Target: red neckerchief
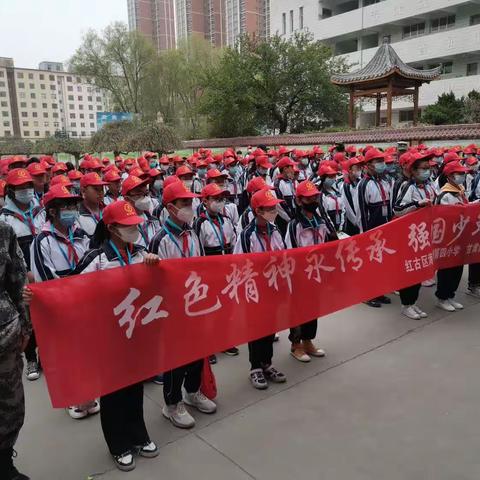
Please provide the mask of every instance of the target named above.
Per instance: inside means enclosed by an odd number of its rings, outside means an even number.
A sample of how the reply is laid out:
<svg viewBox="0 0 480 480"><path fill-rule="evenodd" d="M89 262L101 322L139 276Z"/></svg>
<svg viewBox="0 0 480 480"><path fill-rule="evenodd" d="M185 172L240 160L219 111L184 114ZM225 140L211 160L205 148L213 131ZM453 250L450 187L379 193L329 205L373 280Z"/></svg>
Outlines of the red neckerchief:
<svg viewBox="0 0 480 480"><path fill-rule="evenodd" d="M258 233L260 233L260 234L265 241L265 246L266 244L265 251L270 251L272 250L271 243L271 237L268 233L268 229L266 226L265 229L261 228L263 229L258 228Z"/></svg>
<svg viewBox="0 0 480 480"><path fill-rule="evenodd" d="M28 213L24 215L22 215L16 212L12 211L13 216L28 226L32 235L36 235L36 230L34 225L32 216Z"/></svg>

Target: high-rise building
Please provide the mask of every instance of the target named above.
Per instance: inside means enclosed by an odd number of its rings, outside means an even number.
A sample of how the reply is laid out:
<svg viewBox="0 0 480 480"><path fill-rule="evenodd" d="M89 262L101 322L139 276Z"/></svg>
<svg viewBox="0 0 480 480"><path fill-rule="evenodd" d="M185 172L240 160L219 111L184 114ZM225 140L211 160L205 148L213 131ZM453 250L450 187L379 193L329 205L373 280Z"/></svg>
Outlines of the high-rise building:
<svg viewBox="0 0 480 480"><path fill-rule="evenodd" d="M41 62L39 70L14 67L14 59L0 57L0 137L14 136L33 140L54 135L56 131L66 131L70 136L80 138L89 137L97 131L97 112L104 112L109 110L108 95L92 84L89 79L60 70L61 64L54 62Z"/></svg>
<svg viewBox="0 0 480 480"><path fill-rule="evenodd" d="M247 34L263 39L270 35L270 2L275 0L225 0L226 8L226 27L227 45L233 46L239 36Z"/></svg>
<svg viewBox="0 0 480 480"><path fill-rule="evenodd" d="M316 39L323 40L331 45L336 55L344 57L352 71L364 67L373 57L384 37L388 37L392 46L403 61L418 69L427 69L442 65L442 74L439 79L421 87L419 101L420 109L435 102L440 94L452 91L458 96L465 95L480 84L480 6L477 0L443 0L354 0L271 0L271 31L287 38L299 31L311 31ZM407 125L413 121L413 112L410 101L402 100L393 103L393 123ZM357 124L363 127L373 126L375 122L375 105L364 102ZM386 110L382 108L381 123L386 117Z"/></svg>

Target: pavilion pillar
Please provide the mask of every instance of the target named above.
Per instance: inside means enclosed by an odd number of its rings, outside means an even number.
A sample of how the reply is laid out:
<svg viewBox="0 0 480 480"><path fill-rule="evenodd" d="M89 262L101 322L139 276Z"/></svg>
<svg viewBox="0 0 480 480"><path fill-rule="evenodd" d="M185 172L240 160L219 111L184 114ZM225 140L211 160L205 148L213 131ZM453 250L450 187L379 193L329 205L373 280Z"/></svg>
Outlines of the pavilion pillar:
<svg viewBox="0 0 480 480"><path fill-rule="evenodd" d="M354 87L352 86L350 90L349 110L349 124L350 128L354 129L355 127L355 121L354 102Z"/></svg>
<svg viewBox="0 0 480 480"><path fill-rule="evenodd" d="M415 86L413 98L414 105L413 110L413 125L416 126L418 122L418 113L419 93L419 87L417 83Z"/></svg>
<svg viewBox="0 0 480 480"><path fill-rule="evenodd" d="M393 86L392 81L393 80L389 79L387 94L387 127L391 127L392 125L392 112L393 92Z"/></svg>
<svg viewBox="0 0 480 480"><path fill-rule="evenodd" d="M381 93L377 93L376 96L376 109L375 126L378 127L380 126L381 112L380 114L381 108Z"/></svg>

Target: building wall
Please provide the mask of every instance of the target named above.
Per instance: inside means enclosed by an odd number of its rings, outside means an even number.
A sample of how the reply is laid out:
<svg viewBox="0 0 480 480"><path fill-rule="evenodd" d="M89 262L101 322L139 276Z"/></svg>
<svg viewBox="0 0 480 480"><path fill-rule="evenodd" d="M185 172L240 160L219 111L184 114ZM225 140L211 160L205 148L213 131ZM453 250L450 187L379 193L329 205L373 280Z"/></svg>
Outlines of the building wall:
<svg viewBox="0 0 480 480"><path fill-rule="evenodd" d="M81 138L89 137L97 131L96 113L109 110L107 95L89 83L87 78L76 76L66 72L57 72L42 70L15 68L10 67L12 75L8 76L8 69L0 60L0 137L13 136L19 136L29 139L37 139L54 135L55 131L65 129L73 137ZM18 120L18 130L14 124L15 116Z"/></svg>

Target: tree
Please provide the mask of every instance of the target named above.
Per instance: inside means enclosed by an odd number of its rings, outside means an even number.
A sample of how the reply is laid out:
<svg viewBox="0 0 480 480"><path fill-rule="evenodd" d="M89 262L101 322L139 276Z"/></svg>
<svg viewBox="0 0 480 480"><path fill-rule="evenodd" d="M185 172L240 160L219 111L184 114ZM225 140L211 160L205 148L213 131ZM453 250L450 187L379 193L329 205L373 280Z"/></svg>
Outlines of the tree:
<svg viewBox="0 0 480 480"><path fill-rule="evenodd" d="M69 63L71 71L77 74L91 77L95 85L111 94L115 109L125 112L139 113L143 88L147 83L152 72L151 66L156 56L153 46L136 31L129 31L125 24L116 22L105 29L102 36L90 29L83 38L82 44L71 59Z"/></svg>
<svg viewBox="0 0 480 480"><path fill-rule="evenodd" d="M464 121L467 123L480 123L480 92L476 91L477 90L472 90L467 96L464 100Z"/></svg>
<svg viewBox="0 0 480 480"><path fill-rule="evenodd" d="M425 108L422 115L422 121L429 124L439 125L448 124L458 124L464 122L464 98L457 99L452 91L451 92L440 95L436 103Z"/></svg>
<svg viewBox="0 0 480 480"><path fill-rule="evenodd" d="M36 142L33 148L33 153L38 154L52 155L61 151L59 139L52 137L46 137Z"/></svg>
<svg viewBox="0 0 480 480"><path fill-rule="evenodd" d="M246 36L240 39L236 47L225 51L218 66L205 75L204 85L205 91L202 110L209 118L213 126L212 133L219 136L253 134L260 132L295 133L313 129L318 129L337 123L344 123L347 111L346 97L341 90L330 82L331 74L345 71L346 66L343 60L334 58L331 48L318 41L314 41L310 33L298 33L288 42L277 35L261 42Z"/></svg>
<svg viewBox="0 0 480 480"><path fill-rule="evenodd" d="M0 139L0 155L26 155L30 154L32 150L34 145L31 141L25 140L21 138L15 137L5 137Z"/></svg>
<svg viewBox="0 0 480 480"><path fill-rule="evenodd" d="M155 152L160 155L176 149L180 146L180 141L172 129L166 126L153 121L137 123L135 130L132 130L126 141L130 151L139 151L146 150Z"/></svg>
<svg viewBox="0 0 480 480"><path fill-rule="evenodd" d="M116 156L123 152L127 153L130 151L126 142L127 139L136 128L136 123L133 121L121 121L117 122L112 122L105 125L92 136L90 142L90 150L97 152L113 152L115 156Z"/></svg>

